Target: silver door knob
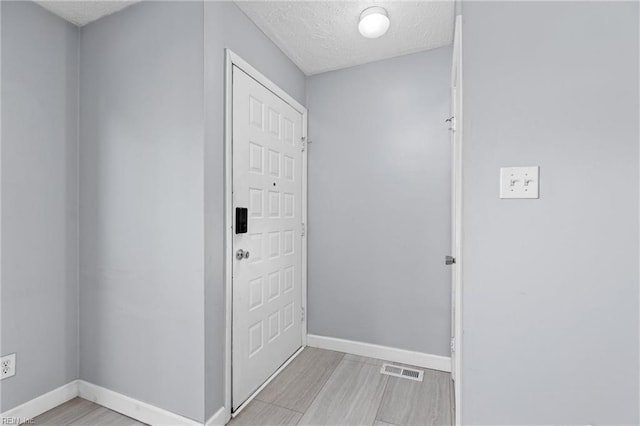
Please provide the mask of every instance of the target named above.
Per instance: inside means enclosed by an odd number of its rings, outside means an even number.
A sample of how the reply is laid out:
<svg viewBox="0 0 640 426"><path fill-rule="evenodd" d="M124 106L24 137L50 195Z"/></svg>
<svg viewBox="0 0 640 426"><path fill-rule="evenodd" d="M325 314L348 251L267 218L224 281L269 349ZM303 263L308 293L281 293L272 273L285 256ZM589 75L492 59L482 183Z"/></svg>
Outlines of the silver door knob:
<svg viewBox="0 0 640 426"><path fill-rule="evenodd" d="M246 253L243 249L239 249L238 251L237 249L236 256L237 260L248 259L250 255L249 251L246 251Z"/></svg>

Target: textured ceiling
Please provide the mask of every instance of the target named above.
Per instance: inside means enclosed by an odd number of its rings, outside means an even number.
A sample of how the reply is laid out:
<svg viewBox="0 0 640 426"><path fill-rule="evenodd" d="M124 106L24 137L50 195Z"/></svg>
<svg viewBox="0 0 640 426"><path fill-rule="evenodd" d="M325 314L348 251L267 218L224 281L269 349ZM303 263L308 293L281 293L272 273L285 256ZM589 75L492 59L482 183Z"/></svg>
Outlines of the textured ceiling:
<svg viewBox="0 0 640 426"><path fill-rule="evenodd" d="M237 4L252 21L270 38L308 75L315 74L447 45L452 42L454 17L454 0L419 0L415 1L399 0L364 1L326 0L292 0L284 1L264 0L252 1L236 0ZM35 0L38 4L76 25L81 26L118 11L141 0ZM391 23L389 31L379 39L366 39L359 34L357 27L360 13L366 8L374 5L386 7Z"/></svg>
<svg viewBox="0 0 640 426"><path fill-rule="evenodd" d="M396 0L370 1L343 1L339 0L309 1L281 1L263 0L259 1L235 1L245 14L294 61L303 72L310 75L447 45L452 43L454 23L454 1L435 1L431 0L413 1ZM391 22L388 32L378 39L366 39L358 33L359 14L369 6L381 6L386 8Z"/></svg>
<svg viewBox="0 0 640 426"><path fill-rule="evenodd" d="M104 16L111 14L139 1L140 0L67 0L65 1L51 0L34 1L53 13L74 24L79 26L83 26Z"/></svg>

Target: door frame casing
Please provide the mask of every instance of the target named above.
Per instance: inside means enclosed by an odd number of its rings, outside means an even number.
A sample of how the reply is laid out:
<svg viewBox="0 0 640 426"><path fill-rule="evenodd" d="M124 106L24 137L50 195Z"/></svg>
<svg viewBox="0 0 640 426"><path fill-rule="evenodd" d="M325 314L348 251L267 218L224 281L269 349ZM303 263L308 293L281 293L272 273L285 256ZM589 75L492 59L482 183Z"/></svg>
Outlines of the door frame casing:
<svg viewBox="0 0 640 426"><path fill-rule="evenodd" d="M463 330L462 302L463 282L463 269L461 264L463 260L463 138L463 113L462 36L462 15L457 15L455 19L453 55L451 81L456 90L451 92L456 98L454 115L455 119L455 129L452 161L454 184L452 196L455 200L455 207L452 218L455 228L455 236L452 245L456 262L452 265L455 271L455 279L453 283L455 293L453 327L455 340L453 345L452 368L455 372L454 391L454 401L455 407L454 416L456 425L462 425L462 352Z"/></svg>
<svg viewBox="0 0 640 426"><path fill-rule="evenodd" d="M224 177L224 210L225 214L224 265L225 331L225 381L224 398L225 421L228 422L232 416L232 333L233 237L233 200L232 196L233 182L233 66L237 67L284 101L297 111L302 114L302 127L301 132L305 148L302 153L302 219L304 234L302 238L301 247L302 260L301 265L301 306L305 314L302 321L301 332L301 343L303 347L307 344L307 239L308 232L307 217L307 181L308 125L307 121L308 115L307 109L274 83L234 52L227 48L225 52L225 91L224 148L225 152Z"/></svg>

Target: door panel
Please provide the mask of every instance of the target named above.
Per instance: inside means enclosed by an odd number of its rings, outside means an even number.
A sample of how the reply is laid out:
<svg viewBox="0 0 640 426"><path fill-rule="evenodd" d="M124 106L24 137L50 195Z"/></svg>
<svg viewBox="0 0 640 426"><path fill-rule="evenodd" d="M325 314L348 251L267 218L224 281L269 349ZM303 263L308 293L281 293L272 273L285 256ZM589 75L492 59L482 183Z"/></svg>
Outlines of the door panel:
<svg viewBox="0 0 640 426"><path fill-rule="evenodd" d="M238 234L233 233L232 358L232 403L234 411L302 345L301 303L302 243L302 114L234 65L233 71L233 207L248 207L248 233ZM239 249L249 255L240 259L235 256Z"/></svg>
<svg viewBox="0 0 640 426"><path fill-rule="evenodd" d="M452 127L452 210L453 214L452 227L452 254L456 259L456 263L452 267L452 343L451 347L452 377L454 384L455 425L462 424L461 414L462 410L461 389L462 373L461 369L462 355L461 351L463 338L462 317L461 309L463 281L461 264L464 260L462 254L462 212L463 208L462 185L463 171L462 167L463 149L463 111L462 104L463 100L462 73L462 17L458 15L455 22L453 59L452 68L452 79L451 104L453 120Z"/></svg>
<svg viewBox="0 0 640 426"><path fill-rule="evenodd" d="M459 180L458 171L458 161L459 157L458 146L456 135L457 130L456 127L457 101L455 84L451 89L451 119L450 126L452 162L451 181L452 186L451 191L452 195L451 200L451 211L453 216L451 224L451 254L459 264L460 259L457 250L458 233L457 212L459 200L458 187ZM450 345L452 365L451 377L455 382L457 374L455 362L455 356L456 322L456 300L458 273L457 262L451 265L452 276L451 277L451 304L452 308L451 313L451 333L452 337Z"/></svg>

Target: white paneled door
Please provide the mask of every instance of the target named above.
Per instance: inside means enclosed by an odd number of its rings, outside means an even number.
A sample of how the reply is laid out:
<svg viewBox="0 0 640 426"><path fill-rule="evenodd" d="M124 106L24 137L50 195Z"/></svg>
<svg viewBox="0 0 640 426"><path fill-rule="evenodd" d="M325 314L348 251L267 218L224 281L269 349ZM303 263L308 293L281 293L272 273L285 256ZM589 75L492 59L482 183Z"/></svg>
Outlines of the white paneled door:
<svg viewBox="0 0 640 426"><path fill-rule="evenodd" d="M462 373L461 369L462 359L462 313L461 309L462 297L462 271L461 267L462 257L462 167L463 150L462 117L463 110L462 105L462 39L461 16L457 15L455 23L453 60L452 67L451 96L451 111L452 115L450 120L452 149L452 210L453 214L452 221L452 255L456 261L452 266L452 332L451 351L452 369L451 374L454 385L455 425L462 424L461 414L462 410L461 391Z"/></svg>
<svg viewBox="0 0 640 426"><path fill-rule="evenodd" d="M233 150L233 219L232 344L232 404L234 411L302 346L302 184L302 114L237 67L233 66L232 146ZM247 208L246 233L240 233L242 226L242 208Z"/></svg>

